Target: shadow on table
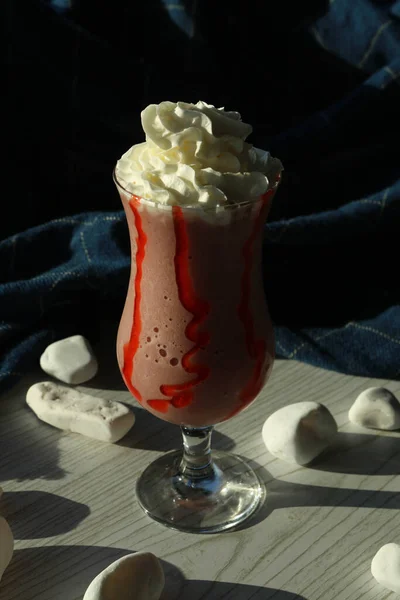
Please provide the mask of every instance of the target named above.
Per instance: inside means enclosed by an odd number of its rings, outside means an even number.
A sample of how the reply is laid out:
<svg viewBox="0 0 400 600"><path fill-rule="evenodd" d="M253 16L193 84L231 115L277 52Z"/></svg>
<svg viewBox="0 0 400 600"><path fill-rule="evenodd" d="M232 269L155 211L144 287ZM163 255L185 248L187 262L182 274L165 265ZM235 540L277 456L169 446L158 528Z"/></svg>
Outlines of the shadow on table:
<svg viewBox="0 0 400 600"><path fill-rule="evenodd" d="M53 480L63 479L65 473L58 463L60 454L58 449L59 431L49 425L40 422L30 409L25 404L25 398L16 401L24 405L24 409L18 413L18 425L19 431L9 430L4 422L0 427L0 445L1 467L0 477L2 482L9 480L15 480L20 481L40 479Z"/></svg>
<svg viewBox="0 0 400 600"><path fill-rule="evenodd" d="M305 597L294 593L267 587L262 587L251 585L226 582L221 582L198 580L184 580L181 588L179 592L168 588L168 579L165 588L160 600L246 600L306 600Z"/></svg>
<svg viewBox="0 0 400 600"><path fill-rule="evenodd" d="M267 493L265 501L259 510L250 521L232 531L249 528L265 520L276 509L300 507L359 507L376 509L381 508L396 510L400 509L400 494L396 491L392 492L388 491L362 490L358 489L327 487L281 481L273 478L267 470L254 461L247 459L247 463L256 471L260 479L264 483Z"/></svg>
<svg viewBox="0 0 400 600"><path fill-rule="evenodd" d="M317 463L310 465L312 469L337 473L371 475L395 475L400 474L400 436L392 432L388 434L360 433L358 431L353 433L349 432L339 432L331 448L322 455Z"/></svg>
<svg viewBox="0 0 400 600"><path fill-rule="evenodd" d="M5 598L12 597L27 600L35 600L40 596L62 600L81 600L91 581L106 567L123 556L132 553L132 550L106 547L80 546L51 546L16 550L10 564L2 578L2 592ZM198 600L206 598L213 600L223 599L244 600L256 598L260 600L307 600L302 596L288 592L248 585L209 581L187 580L179 569L170 563L161 560L166 580L161 600ZM45 573L45 578L37 575L41 573Z"/></svg>
<svg viewBox="0 0 400 600"><path fill-rule="evenodd" d="M134 426L122 440L118 444L126 447L145 450L168 451L182 448L182 437L179 426L170 423L159 419L144 409L137 409L135 412L136 421ZM235 443L231 438L220 432L214 429L212 440L212 445L213 449L229 451L235 447Z"/></svg>
<svg viewBox="0 0 400 600"><path fill-rule="evenodd" d="M90 509L85 505L55 494L39 491L27 491L25 492L5 492L1 500L1 512L8 520L15 539L30 539L45 538L64 534L76 528L90 513Z"/></svg>
<svg viewBox="0 0 400 600"><path fill-rule="evenodd" d="M131 552L130 550L104 547L76 546L46 546L38 548L28 548L15 551L11 563L4 573L1 584L1 588L4 598L20 598L26 600L35 600L40 597L53 598L59 600L81 600L92 579L112 562Z"/></svg>

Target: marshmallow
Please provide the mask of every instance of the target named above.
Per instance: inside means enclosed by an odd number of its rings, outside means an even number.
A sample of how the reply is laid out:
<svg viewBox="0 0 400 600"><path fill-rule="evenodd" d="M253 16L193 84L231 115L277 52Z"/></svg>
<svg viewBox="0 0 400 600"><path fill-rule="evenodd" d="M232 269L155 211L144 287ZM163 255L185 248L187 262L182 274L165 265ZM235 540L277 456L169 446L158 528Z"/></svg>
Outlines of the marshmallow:
<svg viewBox="0 0 400 600"><path fill-rule="evenodd" d="M81 384L91 379L96 375L98 368L98 364L91 347L88 341L82 335L76 335L71 337L60 340L49 345L40 358L40 366L46 373L68 384Z"/></svg>
<svg viewBox="0 0 400 600"><path fill-rule="evenodd" d="M5 518L0 517L0 581L4 572L11 560L13 554L14 542L13 536L10 528Z"/></svg>
<svg viewBox="0 0 400 600"><path fill-rule="evenodd" d="M143 553L140 552L127 555L116 561L109 566L96 577L89 586L82 600L158 600L163 590L165 581L164 574L159 560L152 553Z"/></svg>
<svg viewBox="0 0 400 600"><path fill-rule="evenodd" d="M288 462L303 465L308 464L329 446L337 431L337 425L334 418L326 407L316 402L299 402L282 408L275 412L265 421L262 431L263 440L269 452L278 458Z"/></svg>
<svg viewBox="0 0 400 600"><path fill-rule="evenodd" d="M393 543L388 543L380 548L374 557L371 563L371 572L373 576L381 585L390 590L397 593L400 593L400 545Z"/></svg>
<svg viewBox="0 0 400 600"><path fill-rule="evenodd" d="M118 402L104 399L82 393L75 389L51 382L41 382L29 387L26 398L27 403L37 416L41 420L60 429L82 434L101 441L110 442L115 442L122 438L131 428L135 421L134 414L124 405Z"/></svg>
<svg viewBox="0 0 400 600"><path fill-rule="evenodd" d="M350 409L348 415L351 422L362 426L368 428L386 430L395 430L400 428L400 404L392 392L382 387L373 387L362 392L357 398Z"/></svg>

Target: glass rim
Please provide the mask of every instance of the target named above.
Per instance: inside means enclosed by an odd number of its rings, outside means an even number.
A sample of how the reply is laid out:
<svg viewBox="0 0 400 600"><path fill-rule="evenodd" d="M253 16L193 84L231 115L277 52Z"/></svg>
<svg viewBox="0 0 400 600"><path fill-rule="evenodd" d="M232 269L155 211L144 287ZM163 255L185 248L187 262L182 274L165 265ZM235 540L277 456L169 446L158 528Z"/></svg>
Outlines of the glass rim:
<svg viewBox="0 0 400 600"><path fill-rule="evenodd" d="M273 189L275 192L280 183L282 176L282 169L272 185L271 184L263 195L245 200L241 202L223 204L219 204L212 206L205 206L199 203L195 205L178 205L181 209L186 210L204 212L217 212L225 210L231 210L242 207L256 204L261 201L264 195ZM116 173L117 167L115 166L113 170L113 180L117 187L130 196L135 196L140 200L140 204L158 208L161 206L164 209L171 208L175 205L163 204L138 196L131 191L125 188L123 184L119 180Z"/></svg>

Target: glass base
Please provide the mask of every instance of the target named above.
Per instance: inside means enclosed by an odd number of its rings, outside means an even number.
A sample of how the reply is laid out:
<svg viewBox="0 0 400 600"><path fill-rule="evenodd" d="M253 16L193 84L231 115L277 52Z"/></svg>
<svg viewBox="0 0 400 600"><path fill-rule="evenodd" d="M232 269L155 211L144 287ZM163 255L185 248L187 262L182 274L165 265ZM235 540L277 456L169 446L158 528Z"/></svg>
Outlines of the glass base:
<svg viewBox="0 0 400 600"><path fill-rule="evenodd" d="M262 505L265 498L265 489L252 469L238 456L218 451L213 451L213 462L206 475L188 477L180 472L182 451L173 451L162 456L149 465L137 481L136 492L140 506L151 518L173 529L195 533L212 533L224 531L235 527L250 517Z"/></svg>

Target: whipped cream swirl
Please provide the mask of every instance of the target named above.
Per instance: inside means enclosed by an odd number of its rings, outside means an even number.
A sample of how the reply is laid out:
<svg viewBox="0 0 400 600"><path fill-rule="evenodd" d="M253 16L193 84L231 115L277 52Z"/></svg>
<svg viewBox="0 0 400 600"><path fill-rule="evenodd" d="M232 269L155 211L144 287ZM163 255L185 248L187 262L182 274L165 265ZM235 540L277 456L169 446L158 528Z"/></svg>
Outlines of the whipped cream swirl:
<svg viewBox="0 0 400 600"><path fill-rule="evenodd" d="M146 137L146 142L135 145L128 150L116 164L116 178L126 190L142 198L166 205L196 205L215 206L241 202L257 198L276 182L283 165L268 153L254 147L245 140L252 131L252 126L242 122L240 114L212 106L200 101L196 104L165 102L149 105L141 114L142 124Z"/></svg>

